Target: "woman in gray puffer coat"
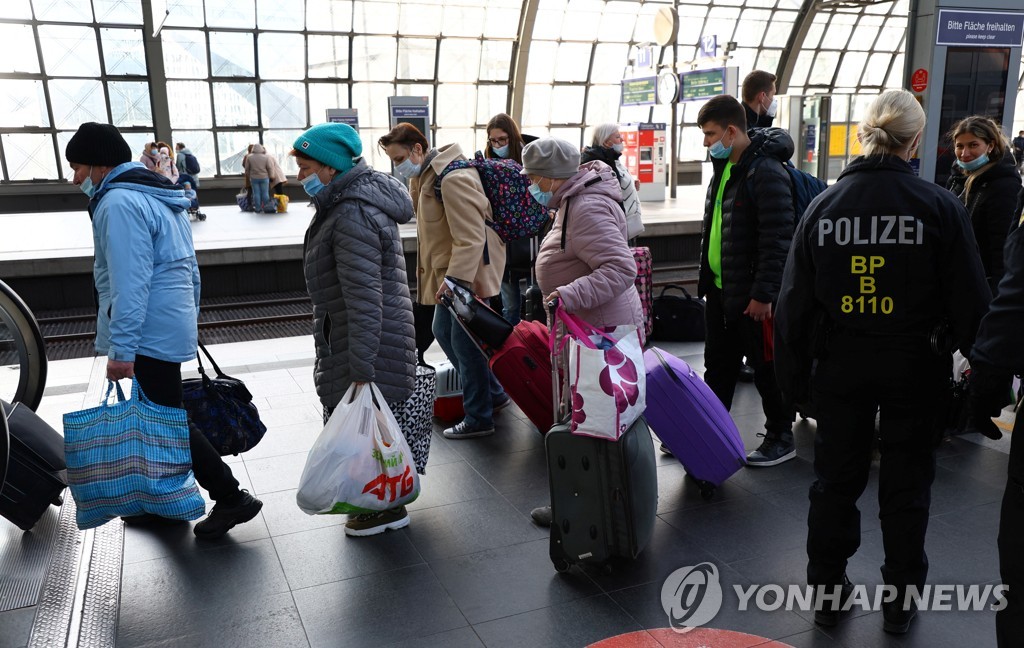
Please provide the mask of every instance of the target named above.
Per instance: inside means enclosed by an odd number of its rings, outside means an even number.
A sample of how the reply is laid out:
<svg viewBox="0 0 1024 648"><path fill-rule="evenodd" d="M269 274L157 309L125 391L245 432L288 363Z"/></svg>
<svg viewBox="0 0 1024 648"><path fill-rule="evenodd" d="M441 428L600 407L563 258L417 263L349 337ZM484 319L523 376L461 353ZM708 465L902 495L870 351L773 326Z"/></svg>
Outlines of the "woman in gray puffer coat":
<svg viewBox="0 0 1024 648"><path fill-rule="evenodd" d="M411 197L396 179L371 169L361 157L362 146L356 131L343 123L327 123L311 127L294 141L292 155L297 158L299 180L312 199L316 212L306 232L304 246L304 269L307 288L314 306L314 338L316 349L314 383L324 408L325 422L352 383L374 382L397 418L401 420L404 406L414 390L416 358L412 305L398 224L408 222L413 216ZM408 525L409 518L404 506L386 511L354 517L346 526L346 535L368 536Z"/></svg>

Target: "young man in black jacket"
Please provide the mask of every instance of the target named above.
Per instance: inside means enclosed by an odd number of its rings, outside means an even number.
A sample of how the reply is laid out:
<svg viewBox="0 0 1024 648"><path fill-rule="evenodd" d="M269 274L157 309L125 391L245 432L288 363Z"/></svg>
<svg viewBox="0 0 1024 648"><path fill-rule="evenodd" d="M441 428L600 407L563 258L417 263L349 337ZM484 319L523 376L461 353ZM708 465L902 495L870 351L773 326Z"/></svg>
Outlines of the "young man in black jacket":
<svg viewBox="0 0 1024 648"><path fill-rule="evenodd" d="M745 355L755 371L755 381L767 420L763 443L747 456L748 466L772 466L796 457L792 431L794 412L783 400L774 373L772 338L772 317L793 232L795 215L791 180L782 163L793 155L794 145L789 135L782 129L753 129L748 135L743 104L728 95L712 98L701 110L697 118L716 171L708 189L702 232L702 246L698 293L707 299L706 317L705 380L726 407L730 410L742 359Z"/></svg>

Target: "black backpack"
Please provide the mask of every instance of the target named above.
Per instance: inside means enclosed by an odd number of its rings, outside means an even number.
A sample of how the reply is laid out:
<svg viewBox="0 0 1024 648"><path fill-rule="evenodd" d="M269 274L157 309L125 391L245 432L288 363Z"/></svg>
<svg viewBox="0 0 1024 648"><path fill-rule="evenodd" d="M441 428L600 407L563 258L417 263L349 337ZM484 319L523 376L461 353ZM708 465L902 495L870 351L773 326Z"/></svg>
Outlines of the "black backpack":
<svg viewBox="0 0 1024 648"><path fill-rule="evenodd" d="M200 165L196 157L190 153L183 153L185 160L185 169L188 174L193 175L200 173L201 169Z"/></svg>
<svg viewBox="0 0 1024 648"><path fill-rule="evenodd" d="M793 166L791 160L779 161L790 177L791 181L795 215L794 222L794 227L800 222L807 208L814 198L828 188L827 184L818 178ZM767 158L759 155L751 165L747 175L747 180L751 181L759 161Z"/></svg>

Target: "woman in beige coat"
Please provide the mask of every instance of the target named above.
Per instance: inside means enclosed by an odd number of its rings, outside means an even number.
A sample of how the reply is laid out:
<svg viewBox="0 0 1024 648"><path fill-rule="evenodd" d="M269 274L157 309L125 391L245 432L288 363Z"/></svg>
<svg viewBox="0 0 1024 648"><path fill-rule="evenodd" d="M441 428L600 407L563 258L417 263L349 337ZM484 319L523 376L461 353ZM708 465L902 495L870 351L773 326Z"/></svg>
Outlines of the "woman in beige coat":
<svg viewBox="0 0 1024 648"><path fill-rule="evenodd" d="M408 180L417 221L417 301L422 304L437 304L441 295L447 291L444 284L445 277L468 288L485 301L499 294L505 262L505 246L486 221L492 219L491 208L478 173L473 169L455 170L445 175L440 187L441 201L435 195L435 181L448 165L457 160L466 159L457 143L439 149L431 148L425 136L411 124L401 123L380 139L378 143L395 165L395 173ZM487 366L487 361L445 307L435 307L433 333L445 353L458 371L462 380L465 418L458 424L443 431L446 438L460 439L489 435L494 432L493 413L511 402Z"/></svg>

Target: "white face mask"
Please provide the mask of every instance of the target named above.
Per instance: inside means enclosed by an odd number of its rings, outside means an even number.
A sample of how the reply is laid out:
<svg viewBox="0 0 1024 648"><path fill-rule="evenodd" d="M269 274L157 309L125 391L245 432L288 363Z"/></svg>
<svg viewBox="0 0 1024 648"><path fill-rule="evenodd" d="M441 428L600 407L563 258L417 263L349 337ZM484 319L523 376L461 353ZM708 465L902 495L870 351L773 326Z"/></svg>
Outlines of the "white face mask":
<svg viewBox="0 0 1024 648"><path fill-rule="evenodd" d="M766 110L766 115L771 118L775 117L778 109L779 103L777 98L773 98Z"/></svg>

